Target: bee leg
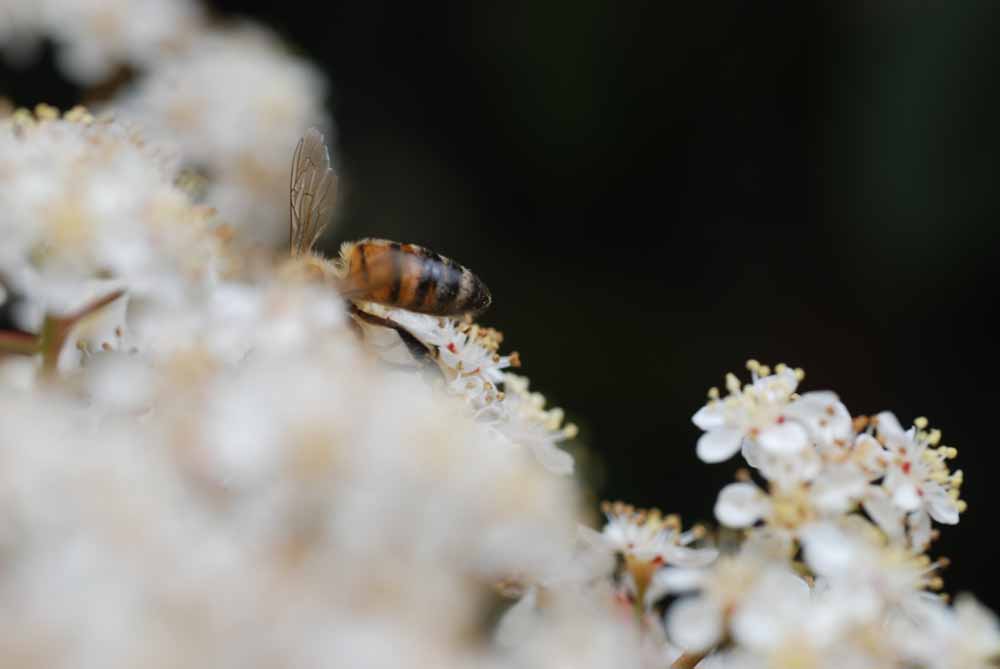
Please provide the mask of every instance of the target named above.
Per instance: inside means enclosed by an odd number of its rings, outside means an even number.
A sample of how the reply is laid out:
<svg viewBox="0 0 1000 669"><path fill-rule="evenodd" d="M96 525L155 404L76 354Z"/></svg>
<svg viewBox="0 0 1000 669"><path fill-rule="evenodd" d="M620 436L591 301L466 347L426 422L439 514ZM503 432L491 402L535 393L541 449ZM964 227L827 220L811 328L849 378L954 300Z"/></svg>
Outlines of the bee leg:
<svg viewBox="0 0 1000 669"><path fill-rule="evenodd" d="M389 319L371 314L360 309L352 303L349 310L353 315L366 322L375 325L392 329L397 333L415 360L420 363L430 365L437 357L437 351L436 347L426 345L402 326Z"/></svg>

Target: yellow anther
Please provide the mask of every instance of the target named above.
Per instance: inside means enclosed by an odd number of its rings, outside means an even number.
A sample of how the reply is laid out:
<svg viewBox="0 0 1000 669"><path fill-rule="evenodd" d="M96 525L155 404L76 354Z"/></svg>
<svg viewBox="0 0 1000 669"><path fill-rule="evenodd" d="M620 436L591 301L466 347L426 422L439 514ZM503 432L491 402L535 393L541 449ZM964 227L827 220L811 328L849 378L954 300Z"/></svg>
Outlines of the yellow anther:
<svg viewBox="0 0 1000 669"><path fill-rule="evenodd" d="M563 427L563 435L568 439L572 439L577 436L579 431L577 425L573 423L569 423Z"/></svg>
<svg viewBox="0 0 1000 669"><path fill-rule="evenodd" d="M746 367L749 371L753 372L758 370L761 366L759 362L755 359L749 359L746 363Z"/></svg>
<svg viewBox="0 0 1000 669"><path fill-rule="evenodd" d="M926 428L928 424L928 419L922 416L918 417L914 420L914 424L918 429L922 430Z"/></svg>
<svg viewBox="0 0 1000 669"><path fill-rule="evenodd" d="M44 103L40 103L35 106L35 115L37 119L46 121L57 120L59 117L59 110L52 106Z"/></svg>
<svg viewBox="0 0 1000 669"><path fill-rule="evenodd" d="M956 501L956 505L959 513L964 513L967 509L967 502L960 499Z"/></svg>
<svg viewBox="0 0 1000 669"><path fill-rule="evenodd" d="M93 122L93 116L88 112L86 108L80 105L78 105L65 112L63 116L64 120L71 122L85 124L89 124Z"/></svg>
<svg viewBox="0 0 1000 669"><path fill-rule="evenodd" d="M758 370L758 374L761 376L769 376L771 371L769 367L765 365L761 365Z"/></svg>
<svg viewBox="0 0 1000 669"><path fill-rule="evenodd" d="M953 447L941 447L945 449L945 457L949 459L954 459L958 454L958 450Z"/></svg>
<svg viewBox="0 0 1000 669"><path fill-rule="evenodd" d="M939 577L934 577L928 580L928 588L932 590L939 590L944 587L943 580Z"/></svg>
<svg viewBox="0 0 1000 669"><path fill-rule="evenodd" d="M720 397L720 393L718 387L711 387L708 391L708 395L709 399L716 400Z"/></svg>
<svg viewBox="0 0 1000 669"><path fill-rule="evenodd" d="M735 375L731 373L727 373L726 378L726 387L729 392L734 394L740 392L741 385L739 379Z"/></svg>
<svg viewBox="0 0 1000 669"><path fill-rule="evenodd" d="M796 368L794 371L797 380L800 382L805 378L805 373L803 369L801 368Z"/></svg>
<svg viewBox="0 0 1000 669"><path fill-rule="evenodd" d="M959 501L959 497L960 493L959 490L953 488L948 490L948 494L955 502Z"/></svg>
<svg viewBox="0 0 1000 669"><path fill-rule="evenodd" d="M951 476L951 480L954 485L961 485L964 481L964 474L962 470L956 470Z"/></svg>
<svg viewBox="0 0 1000 669"><path fill-rule="evenodd" d="M940 442L942 434L939 429L932 429L929 433L927 440L930 446L937 446Z"/></svg>
<svg viewBox="0 0 1000 669"><path fill-rule="evenodd" d="M787 364L783 363L778 363L774 369L775 373L782 374L788 370Z"/></svg>
<svg viewBox="0 0 1000 669"><path fill-rule="evenodd" d="M14 111L11 118L13 119L15 126L28 127L36 125L36 121L34 115L28 110L23 108L19 108Z"/></svg>

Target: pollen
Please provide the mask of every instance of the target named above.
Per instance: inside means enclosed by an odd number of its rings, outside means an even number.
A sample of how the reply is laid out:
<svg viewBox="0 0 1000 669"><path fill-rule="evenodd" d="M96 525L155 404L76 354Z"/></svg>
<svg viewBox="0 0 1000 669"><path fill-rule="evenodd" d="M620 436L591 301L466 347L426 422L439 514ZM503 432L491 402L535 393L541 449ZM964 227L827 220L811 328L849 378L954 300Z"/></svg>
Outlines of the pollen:
<svg viewBox="0 0 1000 669"><path fill-rule="evenodd" d="M47 121L58 120L59 116L59 112L58 109L50 105L44 103L40 103L36 105L34 112L37 119L41 121Z"/></svg>

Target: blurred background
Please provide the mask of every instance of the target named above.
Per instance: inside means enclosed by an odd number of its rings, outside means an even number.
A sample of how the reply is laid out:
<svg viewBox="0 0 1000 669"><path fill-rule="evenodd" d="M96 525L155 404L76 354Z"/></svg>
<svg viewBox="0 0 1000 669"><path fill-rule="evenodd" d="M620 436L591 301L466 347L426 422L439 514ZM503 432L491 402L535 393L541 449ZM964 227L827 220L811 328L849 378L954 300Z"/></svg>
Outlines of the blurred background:
<svg viewBox="0 0 1000 669"><path fill-rule="evenodd" d="M958 450L969 508L959 528L945 528L936 552L956 561L944 575L950 591L973 590L989 607L1000 608L1000 581L990 572L1000 496L995 415L1000 407L1000 370L992 321L1000 288L996 237L1000 198L994 183L1000 139L998 19L994 3L648 3L599 0L469 3L327 2L322 17L305 4L215 0L221 16L250 16L274 27L329 75L343 193L341 210L325 245L332 254L341 241L373 235L422 244L467 264L491 286L495 304L482 320L506 332L508 349L518 349L533 385L577 422L594 458L580 462L601 496L682 513L686 521L710 520L716 491L731 479L737 462L711 466L698 462L693 447L700 432L689 421L710 388L750 358L805 367L805 390L835 389L854 415L892 409L904 424L924 414ZM49 54L27 72L0 75L0 93L23 105L45 100L65 108L77 101L78 90L56 76Z"/></svg>

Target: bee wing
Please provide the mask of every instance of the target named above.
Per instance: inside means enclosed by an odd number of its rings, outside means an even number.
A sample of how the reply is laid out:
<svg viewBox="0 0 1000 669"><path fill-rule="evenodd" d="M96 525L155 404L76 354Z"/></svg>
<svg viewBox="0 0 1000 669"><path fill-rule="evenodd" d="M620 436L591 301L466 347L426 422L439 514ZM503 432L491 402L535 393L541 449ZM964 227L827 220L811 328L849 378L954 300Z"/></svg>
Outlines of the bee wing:
<svg viewBox="0 0 1000 669"><path fill-rule="evenodd" d="M310 128L298 143L293 156L290 180L290 218L289 239L291 255L297 255L311 251L314 245L326 226L330 210L333 204L336 190L336 178L330 166L329 154L322 134L315 128Z"/></svg>

